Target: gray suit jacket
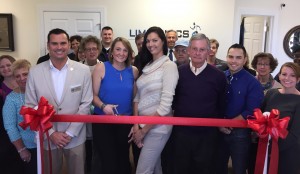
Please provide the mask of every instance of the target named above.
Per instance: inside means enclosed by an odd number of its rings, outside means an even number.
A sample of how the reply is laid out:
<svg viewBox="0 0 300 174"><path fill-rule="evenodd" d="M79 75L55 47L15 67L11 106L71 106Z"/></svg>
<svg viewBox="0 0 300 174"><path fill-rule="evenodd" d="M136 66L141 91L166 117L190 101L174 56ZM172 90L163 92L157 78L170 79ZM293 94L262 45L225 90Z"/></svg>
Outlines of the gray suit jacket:
<svg viewBox="0 0 300 174"><path fill-rule="evenodd" d="M67 74L62 96L60 101L57 99L53 83L50 70L50 64L49 60L42 63L30 69L30 72L27 80L25 96L25 104L29 107L33 107L37 106L40 99L43 95L49 102L49 104L53 105L56 112L56 114L66 114L76 116L77 114L80 115L89 114L90 109L90 105L93 97L92 94L91 76L89 68L87 66L69 59L68 61ZM64 132L68 131L74 136L69 144L65 148L67 149L75 147L85 142L86 136L86 128L84 123L66 122L54 122L52 127L49 131L49 136L55 131ZM51 144L51 149L57 148L52 142ZM45 143L45 147L47 150L47 143Z"/></svg>

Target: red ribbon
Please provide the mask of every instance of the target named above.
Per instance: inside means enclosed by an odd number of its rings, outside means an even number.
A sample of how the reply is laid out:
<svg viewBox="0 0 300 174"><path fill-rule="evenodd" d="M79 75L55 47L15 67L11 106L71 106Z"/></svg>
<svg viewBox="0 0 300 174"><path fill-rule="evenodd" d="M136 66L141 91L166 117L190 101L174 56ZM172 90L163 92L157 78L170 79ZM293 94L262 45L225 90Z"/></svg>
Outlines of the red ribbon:
<svg viewBox="0 0 300 174"><path fill-rule="evenodd" d="M256 131L260 139L259 140L257 155L256 161L255 174L262 174L263 172L266 153L267 145L268 145L269 135L271 135L272 143L271 153L270 157L269 174L277 174L278 168L278 141L279 137L283 139L285 139L288 134L288 130L287 129L290 118L291 117L285 117L281 119L279 119L279 114L280 114L279 110L275 109L272 109L270 115L268 116L264 116L261 111L260 109L255 109L254 111L254 115L255 116L249 117L254 119L249 119L247 120L248 124L248 127L252 128L255 132Z"/></svg>
<svg viewBox="0 0 300 174"><path fill-rule="evenodd" d="M50 173L52 173L52 163L51 150L50 146L48 130L53 127L51 122L50 122L55 113L54 107L51 105L49 105L47 99L41 96L38 106L37 110L28 107L22 106L20 112L21 115L23 115L24 121L19 124L24 130L29 126L31 130L40 132L39 133L40 144L41 162L41 170L43 174L44 172L44 155L43 140L44 142L43 134L46 133L48 144L49 151L49 155L50 161L49 159L50 167Z"/></svg>
<svg viewBox="0 0 300 174"><path fill-rule="evenodd" d="M279 111L275 109L272 110L269 117L265 117L259 109L255 109L253 118L246 121L240 120L219 119L199 118L175 117L136 116L101 116L81 115L77 115L76 117L68 115L57 115L53 117L55 113L53 106L49 105L47 100L43 97L41 97L39 104L38 110L36 110L29 108L23 106L20 111L20 114L24 116L24 121L19 125L24 129L30 125L31 130L39 131L42 160L42 173L43 171L43 133L46 132L48 140L48 146L50 150L49 136L47 131L53 126L49 121L58 122L78 122L101 123L128 124L136 124L140 123L149 124L166 124L173 125L196 126L232 127L236 127L245 128L249 127L256 131L260 137L256 163L255 174L259 174L263 173L264 162L268 141L268 135L271 135L272 139L272 148L270 165L269 170L269 174L277 174L278 154L278 138L286 138L288 133L287 128L290 118L286 117L282 119L279 119ZM50 159L50 170L52 170L52 165ZM49 150L49 156L51 160L51 153Z"/></svg>

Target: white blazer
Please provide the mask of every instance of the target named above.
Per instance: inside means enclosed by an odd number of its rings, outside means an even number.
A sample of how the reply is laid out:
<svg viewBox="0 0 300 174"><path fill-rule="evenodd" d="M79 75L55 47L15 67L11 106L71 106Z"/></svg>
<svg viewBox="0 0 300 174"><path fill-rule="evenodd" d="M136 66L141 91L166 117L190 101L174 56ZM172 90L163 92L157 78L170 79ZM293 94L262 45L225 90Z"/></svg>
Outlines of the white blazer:
<svg viewBox="0 0 300 174"><path fill-rule="evenodd" d="M39 100L43 95L49 102L49 104L53 105L56 112L56 114L80 115L89 114L90 109L90 105L93 99L92 90L91 77L89 68L87 66L69 59L67 74L62 96L60 101L57 99L53 83L50 70L50 64L49 60L39 64L34 67L30 69L30 72L27 80L25 96L25 105L32 108L38 105ZM54 131L65 132L67 131L74 135L71 142L65 147L63 147L67 149L75 147L85 142L86 136L86 128L84 123L68 122L53 122L53 127L48 131L50 136ZM51 149L57 148L51 141ZM45 142L45 149L48 149L47 143Z"/></svg>

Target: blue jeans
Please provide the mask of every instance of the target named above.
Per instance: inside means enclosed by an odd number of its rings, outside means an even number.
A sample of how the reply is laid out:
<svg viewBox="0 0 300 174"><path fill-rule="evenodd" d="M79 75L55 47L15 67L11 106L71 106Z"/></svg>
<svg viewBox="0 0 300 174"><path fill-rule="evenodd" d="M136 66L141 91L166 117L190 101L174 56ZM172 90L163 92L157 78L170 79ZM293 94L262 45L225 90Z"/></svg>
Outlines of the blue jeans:
<svg viewBox="0 0 300 174"><path fill-rule="evenodd" d="M217 163L217 174L227 174L228 172L228 165L229 157L231 157L233 170L235 174L246 174L247 165L248 165L251 140L250 134L250 130L248 129L244 129L234 128L229 135L223 134L221 138L221 141L219 155Z"/></svg>

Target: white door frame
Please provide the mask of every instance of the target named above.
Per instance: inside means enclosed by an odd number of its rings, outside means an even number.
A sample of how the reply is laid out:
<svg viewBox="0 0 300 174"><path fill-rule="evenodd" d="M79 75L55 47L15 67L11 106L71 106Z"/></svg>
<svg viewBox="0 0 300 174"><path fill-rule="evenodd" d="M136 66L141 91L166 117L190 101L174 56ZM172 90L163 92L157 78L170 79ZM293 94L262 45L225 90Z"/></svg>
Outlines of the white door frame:
<svg viewBox="0 0 300 174"><path fill-rule="evenodd" d="M266 46L267 49L266 52L269 52L273 54L273 55L277 55L279 49L276 43L278 43L278 35L274 34L277 33L278 33L278 13L277 13L273 11L269 11L265 9L261 9L243 8L238 8L236 11L234 18L234 25L233 30L234 28L233 39L233 43L237 43L239 42L240 26L242 17L247 16L269 16L270 18L269 39L270 39Z"/></svg>
<svg viewBox="0 0 300 174"><path fill-rule="evenodd" d="M81 6L77 5L73 5L70 3L71 4L63 5L40 5L37 7L38 11L38 22L39 20L38 30L40 34L38 44L39 42L39 50L40 56L41 56L45 55L46 41L47 42L46 38L43 36L45 36L44 19L44 12L94 12L99 13L101 14L100 19L100 23L99 27L102 27L107 25L106 10L106 8L102 6L86 6L88 5Z"/></svg>

